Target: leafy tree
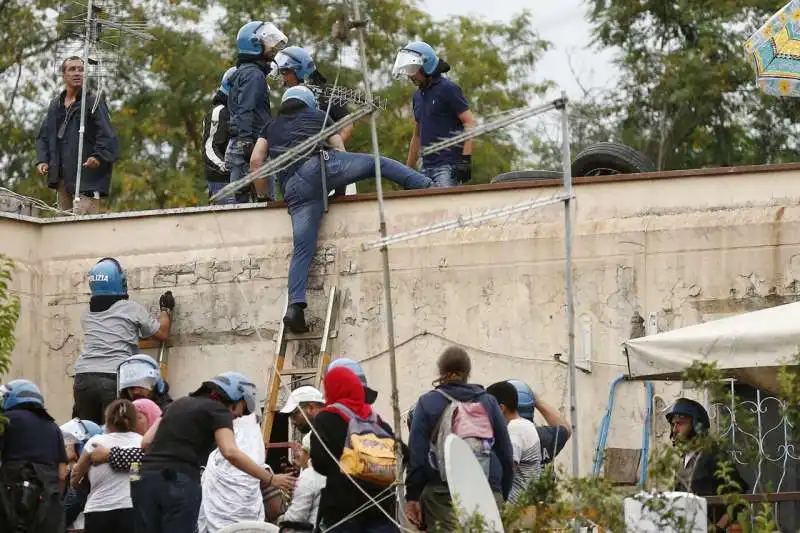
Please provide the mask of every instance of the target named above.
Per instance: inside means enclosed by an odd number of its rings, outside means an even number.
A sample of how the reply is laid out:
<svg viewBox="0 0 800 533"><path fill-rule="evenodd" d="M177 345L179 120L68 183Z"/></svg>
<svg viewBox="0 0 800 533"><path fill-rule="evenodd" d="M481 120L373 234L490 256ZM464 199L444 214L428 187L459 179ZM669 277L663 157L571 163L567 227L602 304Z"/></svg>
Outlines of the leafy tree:
<svg viewBox="0 0 800 533"><path fill-rule="evenodd" d="M797 124L791 122L800 110L800 102L765 96L756 89L753 72L742 44L781 5L771 0L748 0L744 2L678 0L674 2L627 0L611 2L592 0L590 5L597 43L603 46L620 48L621 52L616 62L621 75L616 99L621 111L621 141L649 154L660 169L690 168L797 160Z"/></svg>
<svg viewBox="0 0 800 533"><path fill-rule="evenodd" d="M11 356L15 343L15 328L20 312L20 302L18 297L11 293L9 286L11 279L11 272L13 268L13 263L0 253L0 378L11 369ZM0 414L0 435L3 431L5 426L5 419Z"/></svg>
<svg viewBox="0 0 800 533"><path fill-rule="evenodd" d="M13 269L13 263L0 253L0 376L6 373L10 370L11 360L11 354L15 345L15 339L14 332L20 311L20 302L18 297L11 293L9 285L11 281L11 272Z"/></svg>

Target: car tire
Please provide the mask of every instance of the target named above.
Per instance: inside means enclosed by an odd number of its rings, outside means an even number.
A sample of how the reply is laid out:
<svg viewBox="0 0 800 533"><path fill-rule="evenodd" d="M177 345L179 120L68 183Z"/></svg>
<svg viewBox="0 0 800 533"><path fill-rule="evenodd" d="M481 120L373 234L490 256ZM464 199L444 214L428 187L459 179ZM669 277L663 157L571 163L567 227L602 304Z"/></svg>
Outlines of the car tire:
<svg viewBox="0 0 800 533"><path fill-rule="evenodd" d="M655 165L647 156L625 145L608 142L604 142L591 145L579 153L574 160L571 167L573 177L590 176L600 176L649 172L657 171Z"/></svg>
<svg viewBox="0 0 800 533"><path fill-rule="evenodd" d="M563 178L563 173L559 171L541 170L530 170L526 171L516 171L508 172L495 176L491 181L491 183L499 183L523 181L542 180L549 180L553 179L560 180Z"/></svg>

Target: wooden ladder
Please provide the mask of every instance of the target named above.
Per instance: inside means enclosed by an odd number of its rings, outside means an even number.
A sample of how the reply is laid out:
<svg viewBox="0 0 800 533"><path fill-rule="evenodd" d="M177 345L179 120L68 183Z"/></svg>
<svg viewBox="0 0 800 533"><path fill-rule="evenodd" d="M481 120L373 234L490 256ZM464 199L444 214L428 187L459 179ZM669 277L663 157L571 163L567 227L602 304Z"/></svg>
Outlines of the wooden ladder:
<svg viewBox="0 0 800 533"><path fill-rule="evenodd" d="M338 300L339 294L337 288L334 284L329 290L324 324L321 333L312 332L301 334L293 334L289 332L281 319L276 342L276 355L269 381L267 402L265 406L262 430L263 439L265 444L269 443L283 377L302 376L304 381L313 378L313 386L319 389L325 371L331 359L331 340L337 336L336 322L338 315ZM319 354L316 368L285 368L287 348L290 342L314 341L320 340ZM284 317L288 306L288 296L284 310ZM295 358L293 353L290 359ZM290 361L290 366L295 362Z"/></svg>

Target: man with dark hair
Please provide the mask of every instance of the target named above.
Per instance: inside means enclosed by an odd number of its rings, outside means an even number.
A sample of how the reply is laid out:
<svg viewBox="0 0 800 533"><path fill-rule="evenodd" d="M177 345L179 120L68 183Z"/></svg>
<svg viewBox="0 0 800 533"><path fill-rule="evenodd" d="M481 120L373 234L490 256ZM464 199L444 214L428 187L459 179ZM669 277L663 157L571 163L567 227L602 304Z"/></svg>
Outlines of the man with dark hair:
<svg viewBox="0 0 800 533"><path fill-rule="evenodd" d="M740 493L747 493L748 487L738 472L731 458L715 442L704 446L701 439L706 438L710 428L710 420L707 412L701 404L688 398L679 398L665 415L671 429L670 436L673 443L683 454L676 477L675 490L693 493L699 496L719 496L719 491L728 481L721 473L721 464L727 462L732 468L729 474L729 480L738 485ZM729 516L726 504L707 506L709 525L714 527L710 531L724 531L733 526L735 516Z"/></svg>
<svg viewBox="0 0 800 533"><path fill-rule="evenodd" d="M455 414L467 413L472 422L491 429L491 434L477 438L482 442L476 444L476 459L483 468L499 508L511 492L513 476L512 449L505 420L496 400L480 385L468 383L471 370L470 358L463 348L452 345L442 353L437 362L439 377L434 383L435 389L426 393L420 397L415 407L409 440L409 464L406 482L407 500L406 511L410 521L418 527L423 524L432 530L438 526L444 531L456 530L453 514L453 504L445 477L439 442L442 424L452 422ZM466 435L459 435L453 424L451 433L469 439ZM444 418L448 413L452 416L449 421Z"/></svg>
<svg viewBox="0 0 800 533"><path fill-rule="evenodd" d="M65 89L50 103L46 117L40 128L36 141L38 161L36 167L39 174L47 177L48 187L57 190L59 210L67 211L73 208L78 169L81 104L81 99L84 81L84 65L81 58L73 56L63 60L61 68ZM99 212L101 198L107 197L110 187L112 166L117 156L117 140L111 126L109 113L104 101L93 93L87 92L85 100L87 107L85 111L86 121L81 158L83 162L81 166L80 197L76 214L94 214Z"/></svg>
<svg viewBox="0 0 800 533"><path fill-rule="evenodd" d="M507 381L500 381L488 387L487 392L495 397L507 422L509 435L512 447L514 466L514 472L512 488L508 499L509 503L515 503L527 488L529 484L540 476L542 467L540 441L536 427L532 422L521 417L518 411L518 400L516 387Z"/></svg>

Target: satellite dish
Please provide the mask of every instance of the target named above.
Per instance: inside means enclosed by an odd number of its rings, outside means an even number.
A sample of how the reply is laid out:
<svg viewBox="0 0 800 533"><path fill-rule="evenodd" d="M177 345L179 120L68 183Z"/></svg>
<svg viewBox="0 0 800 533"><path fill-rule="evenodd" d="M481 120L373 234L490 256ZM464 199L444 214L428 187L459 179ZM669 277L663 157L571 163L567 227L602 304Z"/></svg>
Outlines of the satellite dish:
<svg viewBox="0 0 800 533"><path fill-rule="evenodd" d="M477 514L481 515L489 532L496 533L504 533L501 516L494 497L487 479L471 448L457 435L449 434L445 442L445 464L448 486L453 502L457 501L459 505L459 516L469 517Z"/></svg>
<svg viewBox="0 0 800 533"><path fill-rule="evenodd" d="M219 533L279 533L279 527L273 524L265 522L255 522L252 521L248 522L242 522L228 526L219 531Z"/></svg>

